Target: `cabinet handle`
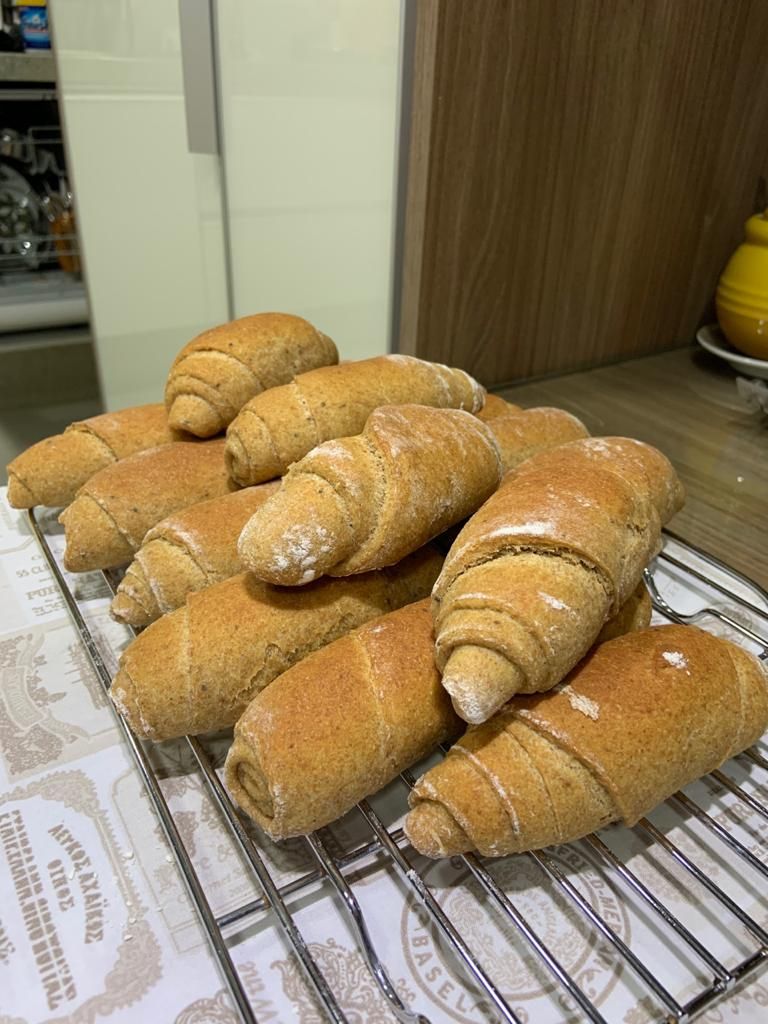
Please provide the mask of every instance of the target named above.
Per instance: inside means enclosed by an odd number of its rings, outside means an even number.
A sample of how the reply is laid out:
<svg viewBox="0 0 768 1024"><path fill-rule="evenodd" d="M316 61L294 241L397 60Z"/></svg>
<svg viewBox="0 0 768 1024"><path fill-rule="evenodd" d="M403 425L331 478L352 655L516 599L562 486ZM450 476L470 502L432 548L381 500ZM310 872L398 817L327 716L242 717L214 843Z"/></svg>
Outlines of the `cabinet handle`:
<svg viewBox="0 0 768 1024"><path fill-rule="evenodd" d="M217 117L213 27L213 17L210 0L179 0L179 13L182 71L188 147L190 153L219 154L219 138Z"/></svg>

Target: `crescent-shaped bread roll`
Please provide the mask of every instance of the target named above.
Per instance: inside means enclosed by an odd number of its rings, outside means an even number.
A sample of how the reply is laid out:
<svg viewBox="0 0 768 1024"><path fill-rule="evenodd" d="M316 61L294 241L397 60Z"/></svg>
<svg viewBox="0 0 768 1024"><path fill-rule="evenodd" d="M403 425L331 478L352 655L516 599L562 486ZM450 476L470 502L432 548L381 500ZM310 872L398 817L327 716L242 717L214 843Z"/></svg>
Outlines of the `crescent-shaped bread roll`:
<svg viewBox="0 0 768 1024"><path fill-rule="evenodd" d="M323 579L302 590L270 587L248 574L239 575L190 595L185 606L155 621L125 650L110 692L113 700L138 735L158 740L232 726L253 697L299 660L372 618L428 595L442 561L436 550L427 547L391 569L340 580Z"/></svg>
<svg viewBox="0 0 768 1024"><path fill-rule="evenodd" d="M149 404L100 415L72 423L63 433L41 440L17 456L8 466L8 501L13 508L30 508L37 505L56 507L65 506L73 500L79 488L99 470L134 453L184 438L169 427L164 404Z"/></svg>
<svg viewBox="0 0 768 1024"><path fill-rule="evenodd" d="M227 787L234 800L275 840L305 834L331 822L439 745L462 731L442 688L434 663L432 622L428 598L373 620L298 663L253 700L235 727L235 737L227 758L225 772Z"/></svg>
<svg viewBox="0 0 768 1024"><path fill-rule="evenodd" d="M243 566L261 579L280 585L302 585L322 575L345 576L391 565L476 510L497 487L501 478L501 459L490 427L468 412L417 405L382 406L372 411L361 434L323 443L290 468L279 491L253 515L242 532L239 545Z"/></svg>
<svg viewBox="0 0 768 1024"><path fill-rule="evenodd" d="M227 457L230 473L240 485L255 484L284 474L290 464L300 459L320 443L336 438L360 434L371 411L382 405L418 404L478 412L484 403L485 390L464 371L404 355L389 355L317 369L301 375L289 384L258 395L244 406L227 431Z"/></svg>
<svg viewBox="0 0 768 1024"><path fill-rule="evenodd" d="M416 850L430 858L446 857L475 849L487 857L511 854L572 841L616 820L632 825L662 800L754 743L768 727L768 675L759 660L733 643L689 626L668 625L640 631L597 646L554 692L516 698L501 712L483 725L470 728L439 765L429 770L412 790L405 831Z"/></svg>
<svg viewBox="0 0 768 1024"><path fill-rule="evenodd" d="M459 715L475 725L487 719L516 693L544 691L554 685L584 656L608 618L614 614L637 585L643 569L659 548L661 527L682 504L683 490L667 458L649 445L623 438L594 438L576 441L535 455L505 477L501 487L467 523L452 546L433 594L438 665L444 672L443 682Z"/></svg>
<svg viewBox="0 0 768 1024"><path fill-rule="evenodd" d="M313 831L346 813L356 802L380 789L398 774L461 731L462 724L455 715L434 661L434 637L429 602L425 600L374 620L299 662L254 699L236 726L234 740L226 764L227 785L236 802L273 838L280 839ZM616 625L628 629L646 626L650 617L650 600L638 596Z"/></svg>
<svg viewBox="0 0 768 1024"><path fill-rule="evenodd" d="M159 617L182 606L189 594L235 575L241 571L237 542L243 527L253 514L280 486L277 481L248 488L195 504L163 520L150 529L119 585L110 611L115 618L136 628L144 627Z"/></svg>
<svg viewBox="0 0 768 1024"><path fill-rule="evenodd" d="M302 585L323 574L348 575L390 565L474 512L499 484L502 472L533 453L586 434L584 427L570 414L550 408L507 414L485 423L465 411L414 405L378 407L370 414L362 434L323 443L290 468L278 493L256 513L244 528L239 547L244 567L273 584Z"/></svg>
<svg viewBox="0 0 768 1024"><path fill-rule="evenodd" d="M165 397L170 425L201 437L210 437L224 429L248 400L266 389L285 384L295 376L317 367L338 362L338 353L332 340L301 317L282 313L262 313L241 318L203 332L182 348L171 367L166 386Z"/></svg>
<svg viewBox="0 0 768 1024"><path fill-rule="evenodd" d="M224 439L205 442L178 442L135 454L99 471L80 489L74 501L60 514L59 521L64 525L66 542L64 565L70 572L117 567L130 561L150 528L172 513L188 506L232 491L236 488L227 474L224 456Z"/></svg>

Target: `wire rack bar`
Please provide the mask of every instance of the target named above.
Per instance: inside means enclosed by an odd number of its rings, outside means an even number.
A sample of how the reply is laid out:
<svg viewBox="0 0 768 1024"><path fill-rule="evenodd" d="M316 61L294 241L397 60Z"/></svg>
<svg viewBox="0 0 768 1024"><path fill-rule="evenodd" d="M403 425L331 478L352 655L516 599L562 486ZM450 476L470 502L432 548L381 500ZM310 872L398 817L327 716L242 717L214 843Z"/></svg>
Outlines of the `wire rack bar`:
<svg viewBox="0 0 768 1024"><path fill-rule="evenodd" d="M359 803L358 808L391 857L399 873L422 904L432 916L433 920L464 966L472 976L483 988L504 1020L512 1024L521 1024L519 1018L508 1005L498 988L481 966L456 928L447 916L427 885L393 840L366 799Z"/></svg>
<svg viewBox="0 0 768 1024"><path fill-rule="evenodd" d="M691 541L685 540L673 531L664 528L663 534L687 551L691 552L717 572L724 571L754 593L762 603L768 606L768 591L743 573L723 562ZM679 561L666 549L661 550L659 557L681 568L700 582L716 590L729 599L733 600L754 612L764 619L768 620L768 613L759 605L754 605L746 601L737 593L725 587L714 578L703 574L693 566Z"/></svg>
<svg viewBox="0 0 768 1024"><path fill-rule="evenodd" d="M307 978L326 1009L331 1020L343 1024L347 1020L325 978L311 954L304 938L294 921L255 845L247 833L205 751L197 738L185 737L220 812L238 846L257 878L282 929L298 958Z"/></svg>
<svg viewBox="0 0 768 1024"><path fill-rule="evenodd" d="M729 590L694 567L687 564L664 549L657 557L666 563L671 565L717 591L731 602L735 602L768 623L768 613L761 609L738 593ZM743 585L755 592L759 598L764 599L765 591L752 581L735 570L731 570L734 576L738 576Z"/></svg>
<svg viewBox="0 0 768 1024"><path fill-rule="evenodd" d="M526 939L546 965L549 970L568 992L588 1019L595 1024L606 1024L605 1019L559 962L498 885L492 875L488 872L475 855L470 853L460 857L475 878Z"/></svg>
<svg viewBox="0 0 768 1024"><path fill-rule="evenodd" d="M263 897L249 902L217 918L217 924L222 928L227 928L269 908L269 904ZM334 859L339 870L351 865L381 850L381 846L378 839L374 838L356 849ZM316 869L308 872L278 887L281 896L290 895L301 891L324 878L324 873L322 869ZM390 833L397 843L403 838L402 828Z"/></svg>
<svg viewBox="0 0 768 1024"><path fill-rule="evenodd" d="M494 878L474 854L465 854L459 857L483 889L491 898L498 908L523 936L553 975L572 997L588 1018L596 1024L605 1024L604 1019L583 992L500 887ZM412 789L415 784L415 780L411 772L407 771L400 774L408 788ZM447 748L442 747L444 754Z"/></svg>
<svg viewBox="0 0 768 1024"><path fill-rule="evenodd" d="M754 748L750 748L741 755L751 760L756 765L766 771L768 771L768 761L760 755L757 752Z"/></svg>
<svg viewBox="0 0 768 1024"><path fill-rule="evenodd" d="M119 714L112 709L177 862L179 870L241 1020L249 1024L256 1020L222 931L243 923L259 912L271 913L291 946L327 1020L341 1024L347 1019L288 907L286 898L327 882L336 893L372 975L399 1024L429 1024L427 1018L405 1007L376 951L367 922L345 871L364 860L387 859L400 875L468 975L480 987L502 1021L520 1024L520 1020L403 849L403 829L387 829L367 800L357 806L372 835L347 853L334 855L320 832L305 838L318 867L278 886L265 860L229 798L206 749L197 737L185 737L207 793L263 894L215 918L146 751ZM636 826L677 862L747 929L761 946L729 970L639 879L596 834L584 839L600 860L694 955L713 976L686 1004L679 1001L599 914L546 850L528 854L552 888L562 893L589 926L605 940L664 1009L660 1020L684 1024L703 1012L735 985L762 969L768 959L768 934L684 854L672 841L645 818ZM480 858L468 853L459 859L486 896L534 952L583 1016L594 1024L607 1022L506 894ZM29 520L105 692L111 684L111 676L32 510ZM672 621L685 622L708 616L721 620L768 653L768 640L719 609L706 606L691 614L672 608L662 595L651 573L645 574L656 609ZM695 802L681 792L670 798L704 825L723 844L762 876L768 875L768 867ZM659 558L711 587L768 624L768 614L664 550ZM736 578L768 605L768 593L699 549L670 534L673 540L705 563ZM762 803L719 770L711 778L757 815L768 816ZM768 760L753 748L742 755L761 770L768 770ZM405 771L403 781L411 787L414 776ZM112 591L116 584L114 573L106 573Z"/></svg>
<svg viewBox="0 0 768 1024"><path fill-rule="evenodd" d="M717 980L723 983L728 982L732 979L732 974L721 962L708 951L690 931L640 880L635 873L630 870L597 835L589 835L584 839L600 856L664 923L673 930L700 960L708 966Z"/></svg>
<svg viewBox="0 0 768 1024"><path fill-rule="evenodd" d="M678 793L672 798L700 821L727 846L760 874L768 878L768 866L758 859L695 802L682 793Z"/></svg>
<svg viewBox="0 0 768 1024"><path fill-rule="evenodd" d="M176 861L185 887L197 911L210 946L234 1003L245 1024L256 1024L256 1019L247 994L210 907L202 885L182 840L155 773L145 751L123 718L117 711L108 696L112 678L77 604L45 539L34 514L30 509L28 518L34 533L40 543L48 565L59 587L101 685L107 696L107 701L133 759Z"/></svg>
<svg viewBox="0 0 768 1024"><path fill-rule="evenodd" d="M367 963L379 986L389 1000L393 1011L401 1024L429 1024L428 1019L422 1015L409 1011L402 1002L376 953L367 925L358 902L352 891L320 836L316 833L307 837L307 842L318 861L346 907L359 943L364 952Z"/></svg>
<svg viewBox="0 0 768 1024"><path fill-rule="evenodd" d="M744 911L680 850L679 847L646 818L642 818L636 826L648 834L669 853L680 866L703 886L765 946L768 942L768 933Z"/></svg>
<svg viewBox="0 0 768 1024"><path fill-rule="evenodd" d="M746 804L755 813L768 820L768 808L760 803L731 779L719 770L715 770L710 773L711 777L715 779L737 797L741 802Z"/></svg>
<svg viewBox="0 0 768 1024"><path fill-rule="evenodd" d="M741 963L732 973L732 981L726 987L717 983L698 994L686 1003L683 1008L684 1014L680 1020L680 1024L686 1024L709 1009L725 995L763 969L766 963L765 950L760 950Z"/></svg>
<svg viewBox="0 0 768 1024"><path fill-rule="evenodd" d="M668 990L657 981L653 974L635 955L616 933L592 907L573 884L563 873L549 855L542 851L528 854L537 864L567 895L570 899L589 920L647 986L678 1020L683 1012L681 1006Z"/></svg>
<svg viewBox="0 0 768 1024"><path fill-rule="evenodd" d="M765 647L767 642L762 636L719 609L709 606L705 606L694 612L684 613L671 607L659 590L652 574L647 568L644 572L644 580L649 591L654 608L671 620L681 624L691 624L698 621L707 616L713 617L727 625L746 638Z"/></svg>
<svg viewBox="0 0 768 1024"><path fill-rule="evenodd" d="M670 564L708 586L716 590L730 601L738 603L742 607L748 610L757 617L768 622L768 614L740 595L727 589L686 563L675 557L666 551L661 551L658 557L664 562ZM762 589L739 573L741 582L762 597L765 593ZM737 575L734 569L732 574Z"/></svg>

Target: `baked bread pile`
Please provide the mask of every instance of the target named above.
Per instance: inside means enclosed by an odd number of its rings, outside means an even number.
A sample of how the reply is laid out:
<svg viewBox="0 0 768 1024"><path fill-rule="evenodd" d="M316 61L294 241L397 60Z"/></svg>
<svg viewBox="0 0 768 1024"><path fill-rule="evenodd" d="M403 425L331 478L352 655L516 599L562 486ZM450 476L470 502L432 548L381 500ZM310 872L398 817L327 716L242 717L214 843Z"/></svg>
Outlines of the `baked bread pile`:
<svg viewBox="0 0 768 1024"><path fill-rule="evenodd" d="M111 608L116 618L143 630L124 653L112 687L113 700L138 735L155 740L235 726L225 777L234 800L274 839L303 834L331 822L443 743L455 741L445 759L423 775L412 791L405 832L420 853L437 858L475 849L491 857L573 840L611 821L634 822L661 800L757 740L768 725L768 678L760 661L732 643L687 626L649 627L651 610L641 573L660 548L662 528L683 504L683 489L669 460L647 444L629 438L590 438L582 423L562 409L523 410L491 395L462 370L399 355L341 363L333 341L304 319L286 314L258 314L207 331L184 347L170 369L163 404L94 417L36 445L10 463L8 497L12 506L64 505L65 566L72 571L127 566Z"/></svg>

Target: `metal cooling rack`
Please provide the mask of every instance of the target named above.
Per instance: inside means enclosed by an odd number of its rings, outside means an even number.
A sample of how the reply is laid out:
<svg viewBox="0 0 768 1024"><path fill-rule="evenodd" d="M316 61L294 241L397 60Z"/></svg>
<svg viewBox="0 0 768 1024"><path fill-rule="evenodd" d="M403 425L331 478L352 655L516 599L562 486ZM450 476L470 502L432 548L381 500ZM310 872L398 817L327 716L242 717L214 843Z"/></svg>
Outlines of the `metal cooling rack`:
<svg viewBox="0 0 768 1024"><path fill-rule="evenodd" d="M223 915L215 916L146 750L109 702L174 855L182 878L242 1022L257 1020L232 956L233 940L224 934L256 915L270 912L293 951L327 1019L340 1024L349 1020L295 919L289 898L321 883L335 891L371 973L394 1018L404 1024L429 1024L429 1019L405 1006L376 950L369 925L354 890L356 875L350 869L376 857L388 863L452 956L462 983L477 989L497 1020L518 1024L531 1019L505 996L458 926L442 906L424 875L424 861L415 854L399 828L388 828L367 799L356 808L369 829L369 839L340 854L322 831L304 839L317 867L281 885L274 880L263 850L254 842L224 788L204 741L190 736L184 740L225 826L263 894ZM668 907L604 839L594 834L583 840L599 868L615 882L623 900L633 901L650 921L670 936L670 944L658 947L658 959L644 961L626 944L612 923L597 911L550 849L519 855L534 863L554 895L565 901L582 926L607 946L633 980L646 1020L687 1024L764 967L768 959L768 932L664 831L646 817L632 831L686 879L689 886L705 891L718 911L740 923L754 948L729 967L698 933ZM653 569L645 574L656 612L667 620L732 631L768 660L768 593L744 576L671 533L676 554L664 549L657 563L688 581L703 583L718 597L707 605L686 611L662 592ZM534 954L553 982L566 1019L609 1024L596 1004L558 960L558 950L549 948L494 875L497 862L469 854L451 861L460 863L473 887L481 892L484 912L499 914L524 954ZM720 855L740 875L746 873L768 882L768 865L696 801L681 791L666 802L700 826ZM768 758L755 747L706 778L709 788L733 795L741 819L768 819L768 807L733 778L733 765L768 775ZM28 517L105 692L109 690L112 676L32 510ZM692 996L681 1002L659 978L658 965L672 947L683 951L706 977ZM712 574L735 581L741 594L712 578ZM403 796L414 783L414 775L403 772ZM745 590L757 599L757 604L743 596ZM431 1021L448 1020L442 1013ZM111 590L115 581L105 574ZM768 853L765 842L758 852Z"/></svg>

